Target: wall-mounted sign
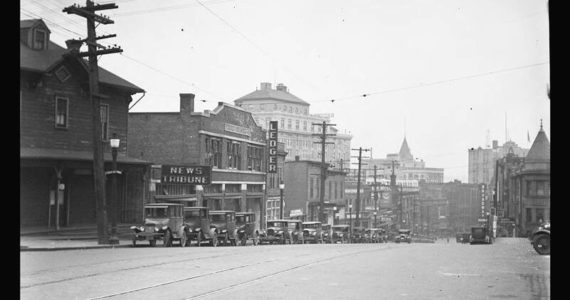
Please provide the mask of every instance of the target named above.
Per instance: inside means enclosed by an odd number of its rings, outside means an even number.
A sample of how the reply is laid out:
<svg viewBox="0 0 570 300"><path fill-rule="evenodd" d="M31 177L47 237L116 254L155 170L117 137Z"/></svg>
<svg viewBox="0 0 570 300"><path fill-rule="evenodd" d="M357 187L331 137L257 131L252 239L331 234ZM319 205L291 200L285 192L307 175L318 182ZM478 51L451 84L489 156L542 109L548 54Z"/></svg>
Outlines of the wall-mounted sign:
<svg viewBox="0 0 570 300"><path fill-rule="evenodd" d="M268 156L268 168L267 173L277 173L277 153L278 131L278 121L269 121L269 127L268 131L269 135Z"/></svg>
<svg viewBox="0 0 570 300"><path fill-rule="evenodd" d="M161 184L179 184L202 185L207 185L211 183L211 166L194 166L172 165L163 165L161 169L162 172L161 177Z"/></svg>
<svg viewBox="0 0 570 300"><path fill-rule="evenodd" d="M243 135L250 137L251 135L251 130L248 128L235 125L226 123L224 125L225 132L226 131Z"/></svg>

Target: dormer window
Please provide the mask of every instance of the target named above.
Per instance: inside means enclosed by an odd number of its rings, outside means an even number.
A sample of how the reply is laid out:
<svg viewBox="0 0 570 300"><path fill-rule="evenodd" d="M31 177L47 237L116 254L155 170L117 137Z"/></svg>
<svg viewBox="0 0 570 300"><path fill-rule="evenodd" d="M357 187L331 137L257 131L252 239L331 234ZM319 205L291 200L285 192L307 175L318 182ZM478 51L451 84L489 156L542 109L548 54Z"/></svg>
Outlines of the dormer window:
<svg viewBox="0 0 570 300"><path fill-rule="evenodd" d="M38 50L45 50L47 45L47 33L45 30L39 29L34 29L33 32L33 47L31 48Z"/></svg>

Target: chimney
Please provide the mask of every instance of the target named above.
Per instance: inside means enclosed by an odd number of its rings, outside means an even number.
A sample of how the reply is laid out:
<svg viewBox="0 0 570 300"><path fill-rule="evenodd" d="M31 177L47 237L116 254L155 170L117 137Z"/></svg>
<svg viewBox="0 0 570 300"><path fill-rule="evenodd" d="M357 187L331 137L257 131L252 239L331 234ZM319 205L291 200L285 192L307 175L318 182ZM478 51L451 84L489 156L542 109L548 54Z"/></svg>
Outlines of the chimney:
<svg viewBox="0 0 570 300"><path fill-rule="evenodd" d="M271 90L271 83L267 82L261 82L260 89L263 90Z"/></svg>
<svg viewBox="0 0 570 300"><path fill-rule="evenodd" d="M498 140L493 140L492 143L492 147L493 149L497 149L498 147Z"/></svg>
<svg viewBox="0 0 570 300"><path fill-rule="evenodd" d="M68 49L74 51L79 51L81 46L82 46L83 42L79 40L71 39L70 40L66 40L65 42Z"/></svg>
<svg viewBox="0 0 570 300"><path fill-rule="evenodd" d="M189 113L194 112L194 101L195 95L191 93L181 93L180 96L180 112L183 113Z"/></svg>
<svg viewBox="0 0 570 300"><path fill-rule="evenodd" d="M284 84L280 83L278 85L277 83L276 90L287 92L288 91L286 86Z"/></svg>

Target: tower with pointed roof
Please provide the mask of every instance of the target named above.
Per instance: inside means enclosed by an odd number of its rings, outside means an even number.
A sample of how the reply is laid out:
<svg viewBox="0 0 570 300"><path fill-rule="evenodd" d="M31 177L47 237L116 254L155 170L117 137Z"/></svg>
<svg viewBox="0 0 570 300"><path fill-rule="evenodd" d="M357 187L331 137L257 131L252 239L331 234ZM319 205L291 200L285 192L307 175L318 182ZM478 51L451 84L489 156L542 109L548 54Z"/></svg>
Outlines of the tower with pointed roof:
<svg viewBox="0 0 570 300"><path fill-rule="evenodd" d="M528 153L520 170L514 174L513 178L515 187L517 194L515 198L515 208L518 213L516 220L519 236L527 236L544 221L550 220L550 142L543 129L541 120L540 129Z"/></svg>
<svg viewBox="0 0 570 300"><path fill-rule="evenodd" d="M414 158L409 147L405 136L404 139L398 154L399 160L402 165L409 165L411 162L413 165Z"/></svg>

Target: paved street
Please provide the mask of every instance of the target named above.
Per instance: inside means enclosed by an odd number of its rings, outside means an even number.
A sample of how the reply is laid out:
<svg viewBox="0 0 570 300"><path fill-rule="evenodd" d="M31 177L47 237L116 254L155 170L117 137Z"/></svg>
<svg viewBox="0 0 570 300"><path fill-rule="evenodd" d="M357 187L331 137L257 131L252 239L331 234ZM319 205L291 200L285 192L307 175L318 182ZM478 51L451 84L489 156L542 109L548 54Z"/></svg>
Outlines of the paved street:
<svg viewBox="0 0 570 300"><path fill-rule="evenodd" d="M490 299L498 298L550 299L550 257L536 254L526 239L498 239L494 245L473 245L450 242L399 244L271 245L238 247L194 247L152 248L148 247L34 252L21 252L20 265L21 299L224 299L229 296L233 299Z"/></svg>

